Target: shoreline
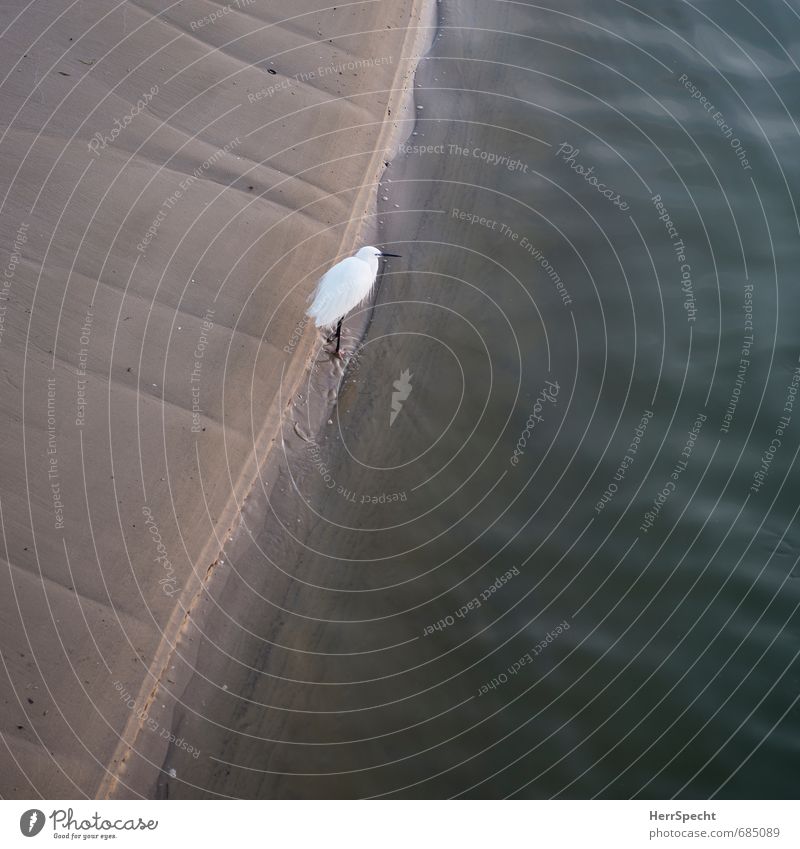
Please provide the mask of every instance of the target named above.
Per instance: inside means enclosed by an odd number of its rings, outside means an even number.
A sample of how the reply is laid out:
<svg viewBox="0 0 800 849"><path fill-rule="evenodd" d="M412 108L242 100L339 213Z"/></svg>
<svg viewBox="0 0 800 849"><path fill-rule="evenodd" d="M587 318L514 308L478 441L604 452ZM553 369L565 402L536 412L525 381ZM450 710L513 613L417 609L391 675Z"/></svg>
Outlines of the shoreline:
<svg viewBox="0 0 800 849"><path fill-rule="evenodd" d="M197 792L206 797L237 797L243 792L238 784L216 789L218 774L225 769L218 756L232 742L226 733L254 701L252 691L257 685L249 674L242 680L242 669L258 668L263 661L238 645L233 649L227 646L228 635L220 632L219 612L229 610L245 640L252 633L243 622L253 615L265 593L280 599L283 591L279 580L271 581L259 592L251 581L262 579L260 557L241 556L254 536L266 533L274 545L260 549L264 560L277 569L276 579L294 573L292 544L297 541L291 529L297 519L290 500L275 502L266 492L281 492L287 465L309 475L302 480L291 479L291 487L302 493L316 492L320 482L312 455L326 440L325 421L342 401L350 383L349 367L357 367L357 350L368 334L375 303L369 303L347 319L347 346L356 345L343 370L340 366L312 368L321 344L318 332L307 328L303 338L311 344L300 378L284 393L276 443L260 468L259 474L242 507L242 522L224 546L220 555L233 568L229 580L216 586L198 619L211 625L212 635L198 633L197 640L216 653L225 641L223 666L209 667L208 656L183 682L181 697L174 709L175 725L185 741L206 738L209 751L214 753L212 764L189 758L180 747L171 746L161 765L160 778L155 794L157 798L197 798ZM382 159L394 164L404 144L420 126L414 95L415 66L400 94L407 118L391 122L390 141L379 146L374 161L377 166L376 180L368 185L370 206L361 222L364 231L376 234L362 237L362 243L381 244L387 229L380 219L388 218L379 201L392 168L381 165ZM201 737L191 723L202 718L196 706L202 702L204 715L206 700L196 694L197 687L208 687L214 696L228 694L240 704L217 718ZM423 2L426 17L417 34L415 55L420 62L433 47L438 26L435 3ZM285 620L283 605L276 605L264 627L276 640ZM290 678L281 690L280 701L293 701L299 693ZM408 502L400 492L388 497L391 504ZM215 774L211 784L198 777L210 771ZM378 506L387 501L379 495L367 499ZM380 276L374 298L379 298ZM177 784L168 778L174 771ZM393 119L399 110L392 106ZM253 793L251 786L243 794Z"/></svg>
<svg viewBox="0 0 800 849"><path fill-rule="evenodd" d="M115 765L103 779L97 791L97 798L123 798L120 785L148 786L151 782L147 775L155 766L130 768L129 758L145 725L150 719L150 710L157 700L164 698L163 685L176 652L175 644L183 646L184 660L190 660L192 668L197 654L188 649L192 631L202 630L204 596L220 590L229 576L217 574L227 542L234 539L241 528L241 515L273 453L284 419L285 404L277 396L254 443L247 465L233 485L234 494L224 510L226 532L208 541L198 562L209 564L199 585L192 593L188 605L177 605L148 675L135 701L145 705L132 715L110 764ZM425 24L412 25L414 20L435 17L435 6L432 0L410 0L403 56L410 65L398 61L388 90L389 98L375 149L365 175L367 179L361 184L337 252L326 264L330 264L349 254L371 234L379 232L377 202L382 180L387 170L383 163L387 155L392 159L405 138L411 137L414 121L404 135L402 127L407 119L397 118L405 110L413 117L413 82L417 65L422 57L422 46L427 43ZM294 396L311 366L318 332L302 315L298 320L289 344L292 348L289 365L281 380L287 398ZM182 692L191 676L187 674L173 683L174 692ZM157 722L165 727L171 727L169 707ZM157 745L155 755L158 750L165 750L166 745ZM296 332L303 325L302 334Z"/></svg>

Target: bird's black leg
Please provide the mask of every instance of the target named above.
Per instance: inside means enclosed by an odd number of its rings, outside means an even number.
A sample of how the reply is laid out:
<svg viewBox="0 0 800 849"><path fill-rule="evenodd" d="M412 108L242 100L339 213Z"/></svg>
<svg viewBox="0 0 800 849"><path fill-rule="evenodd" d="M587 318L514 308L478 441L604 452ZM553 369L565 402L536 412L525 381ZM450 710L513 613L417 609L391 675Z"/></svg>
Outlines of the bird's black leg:
<svg viewBox="0 0 800 849"><path fill-rule="evenodd" d="M339 352L340 348L341 338L341 330L342 326L343 318L338 321L336 334L337 342L335 351L333 356L340 356Z"/></svg>

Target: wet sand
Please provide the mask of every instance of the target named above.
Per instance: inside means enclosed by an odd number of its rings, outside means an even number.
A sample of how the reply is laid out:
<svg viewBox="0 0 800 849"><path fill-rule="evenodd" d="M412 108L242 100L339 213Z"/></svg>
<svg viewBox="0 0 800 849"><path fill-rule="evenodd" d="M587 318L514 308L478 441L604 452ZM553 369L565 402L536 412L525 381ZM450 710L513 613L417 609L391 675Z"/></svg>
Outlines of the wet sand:
<svg viewBox="0 0 800 849"><path fill-rule="evenodd" d="M402 110L403 89L411 69L418 3L408 0L374 0L316 12L303 2L240 2L226 7L192 2L177 5L83 2L62 13L37 6L8 10L3 14L2 109L0 242L6 274L0 295L2 376L2 602L3 796L25 799L147 795L168 745L181 744L171 719L172 699L199 644L190 629L201 598L225 567L218 554L279 428L283 392L302 376L316 334L301 323L307 296L321 270L357 245L372 223L375 183Z"/></svg>
<svg viewBox="0 0 800 849"><path fill-rule="evenodd" d="M470 144L470 122L480 125L480 142L488 151L520 156L532 165L551 148L491 94L508 80L501 68L481 67L478 88L489 92L482 101L459 91L465 70L437 55L487 55L485 10L460 8L455 23L477 28L451 31L440 47L437 41L417 72L417 124L387 171L380 194L381 243L404 257L391 261L383 275L365 339L349 338L346 369L319 361L286 413L281 454L273 454L245 508L243 529L225 549L232 576L211 603L198 664L175 712L184 740L203 741L199 757L173 746L162 767L161 794L185 798L201 795L258 798L355 798L394 792L426 798L447 796L480 774L486 763L467 760L484 739L487 704L474 698L483 675L470 655L489 651L484 636L473 646L431 627L473 597L462 580L474 587L492 584L509 567L489 556L502 535L502 522L485 540L472 540L472 521L481 527L490 510L481 502L497 486L498 466L507 464L506 445L473 461L479 448L496 442L498 409L510 410L520 394L519 363L504 361L514 353L502 309L521 308L518 283L529 261L523 250L510 259L514 269L500 273L492 259L497 234L451 215L454 207L490 219L502 210L520 177L514 170L449 154L448 144ZM565 329L553 347L570 351L572 324L560 296L544 287L540 293ZM391 395L403 368L410 370L413 394L390 425ZM542 354L540 326L520 340L524 354L538 356L537 380L551 377ZM525 15L502 5L491 16L512 33ZM501 292L479 290L494 273L503 280ZM429 155L410 152L413 145L432 146ZM469 321L484 322L470 334ZM451 91L443 74L455 77ZM175 768L178 782L165 778ZM449 775L462 758L468 763ZM487 364L487 342L494 360Z"/></svg>

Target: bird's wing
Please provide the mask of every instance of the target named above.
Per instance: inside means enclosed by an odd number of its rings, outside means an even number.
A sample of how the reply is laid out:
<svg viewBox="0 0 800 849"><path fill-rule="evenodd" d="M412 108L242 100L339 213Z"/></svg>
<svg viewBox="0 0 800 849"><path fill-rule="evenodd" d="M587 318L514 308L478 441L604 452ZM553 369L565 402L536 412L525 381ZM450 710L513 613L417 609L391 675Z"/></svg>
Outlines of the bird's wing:
<svg viewBox="0 0 800 849"><path fill-rule="evenodd" d="M315 319L316 326L321 327L333 324L362 302L370 293L375 280L368 264L354 257L350 257L343 260L328 271L319 281L310 306L306 314Z"/></svg>

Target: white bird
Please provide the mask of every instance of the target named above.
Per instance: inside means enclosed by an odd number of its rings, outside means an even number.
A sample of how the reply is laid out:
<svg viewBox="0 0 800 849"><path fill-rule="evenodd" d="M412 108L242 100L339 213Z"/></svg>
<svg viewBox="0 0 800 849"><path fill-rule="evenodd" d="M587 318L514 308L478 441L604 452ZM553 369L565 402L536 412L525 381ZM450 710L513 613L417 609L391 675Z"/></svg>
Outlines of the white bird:
<svg viewBox="0 0 800 849"><path fill-rule="evenodd" d="M355 255L339 262L322 276L313 295L313 300L306 314L315 320L316 328L337 325L336 334L337 343L334 356L341 357L339 350L340 346L342 321L347 314L366 300L371 293L375 283L381 257L399 257L400 255L383 252L372 246L362 247ZM328 341L332 341L332 335Z"/></svg>

